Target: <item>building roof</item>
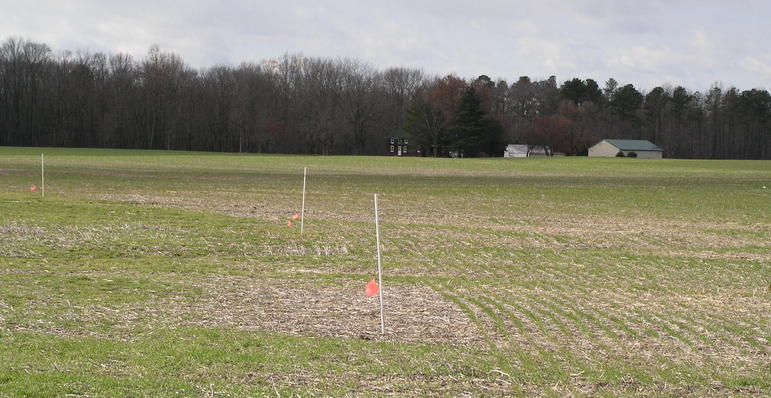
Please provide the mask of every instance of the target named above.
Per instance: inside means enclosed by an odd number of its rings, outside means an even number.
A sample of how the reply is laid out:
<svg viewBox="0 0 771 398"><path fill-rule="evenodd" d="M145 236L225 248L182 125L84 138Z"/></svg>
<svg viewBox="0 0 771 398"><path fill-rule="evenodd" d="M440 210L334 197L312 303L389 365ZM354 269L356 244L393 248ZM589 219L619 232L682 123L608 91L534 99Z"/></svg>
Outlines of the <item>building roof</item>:
<svg viewBox="0 0 771 398"><path fill-rule="evenodd" d="M605 139L605 141L614 146L620 150L625 151L662 151L662 149L654 144L647 140L637 140L615 139Z"/></svg>
<svg viewBox="0 0 771 398"><path fill-rule="evenodd" d="M508 151L517 151L521 152L526 153L528 149L528 145L510 144L506 147L507 152Z"/></svg>

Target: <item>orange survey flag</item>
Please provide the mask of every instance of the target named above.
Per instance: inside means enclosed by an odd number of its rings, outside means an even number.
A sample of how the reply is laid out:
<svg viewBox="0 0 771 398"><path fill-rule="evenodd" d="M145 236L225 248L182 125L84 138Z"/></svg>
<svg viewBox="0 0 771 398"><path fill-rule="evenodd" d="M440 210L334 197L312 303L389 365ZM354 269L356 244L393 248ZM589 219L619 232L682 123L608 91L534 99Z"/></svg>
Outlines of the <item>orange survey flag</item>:
<svg viewBox="0 0 771 398"><path fill-rule="evenodd" d="M300 218L300 214L299 213L295 213L291 218L291 219L296 221L297 220Z"/></svg>
<svg viewBox="0 0 771 398"><path fill-rule="evenodd" d="M36 191L37 189L38 188L34 185L32 185L31 187L30 185L30 190L32 191Z"/></svg>
<svg viewBox="0 0 771 398"><path fill-rule="evenodd" d="M377 295L379 292L379 287L377 283L373 277L372 279L365 287L365 294L367 297L371 297Z"/></svg>

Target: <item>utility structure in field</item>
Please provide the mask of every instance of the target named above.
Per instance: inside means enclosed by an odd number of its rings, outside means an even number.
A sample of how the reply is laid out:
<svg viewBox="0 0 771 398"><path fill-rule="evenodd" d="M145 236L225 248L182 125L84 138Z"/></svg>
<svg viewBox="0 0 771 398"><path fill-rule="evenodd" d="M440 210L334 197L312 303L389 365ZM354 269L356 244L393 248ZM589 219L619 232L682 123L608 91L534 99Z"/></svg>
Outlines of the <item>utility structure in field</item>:
<svg viewBox="0 0 771 398"><path fill-rule="evenodd" d="M606 139L605 139L588 149L588 157L631 157L661 159L664 150L658 146L647 140Z"/></svg>

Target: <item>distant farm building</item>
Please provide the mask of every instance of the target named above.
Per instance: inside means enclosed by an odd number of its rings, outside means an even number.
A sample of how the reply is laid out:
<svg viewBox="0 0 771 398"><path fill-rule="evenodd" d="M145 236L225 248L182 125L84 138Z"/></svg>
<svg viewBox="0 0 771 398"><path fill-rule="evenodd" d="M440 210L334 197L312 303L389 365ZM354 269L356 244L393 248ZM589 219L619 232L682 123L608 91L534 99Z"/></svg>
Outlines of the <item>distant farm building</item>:
<svg viewBox="0 0 771 398"><path fill-rule="evenodd" d="M528 153L528 145L521 145L511 144L506 147L503 156L505 158L522 158L527 157Z"/></svg>
<svg viewBox="0 0 771 398"><path fill-rule="evenodd" d="M531 157L564 156L564 154L553 152L548 146L534 145L529 145L509 144L506 148L503 155L504 158L518 158Z"/></svg>
<svg viewBox="0 0 771 398"><path fill-rule="evenodd" d="M387 154L393 156L407 156L407 150L408 140L404 138L389 137L388 139Z"/></svg>
<svg viewBox="0 0 771 398"><path fill-rule="evenodd" d="M627 157L650 158L662 159L662 149L651 142L646 140L605 139L588 149L588 157L618 157L622 156Z"/></svg>

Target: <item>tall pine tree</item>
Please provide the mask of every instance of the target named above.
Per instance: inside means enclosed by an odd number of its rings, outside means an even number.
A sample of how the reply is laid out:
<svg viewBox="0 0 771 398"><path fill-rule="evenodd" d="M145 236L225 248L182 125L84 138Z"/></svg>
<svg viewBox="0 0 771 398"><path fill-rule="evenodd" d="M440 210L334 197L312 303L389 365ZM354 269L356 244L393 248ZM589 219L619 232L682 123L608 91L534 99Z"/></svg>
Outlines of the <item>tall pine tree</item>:
<svg viewBox="0 0 771 398"><path fill-rule="evenodd" d="M449 130L446 146L452 150L461 151L465 157L490 156L498 156L504 149L502 127L497 121L487 116L482 107L482 102L473 87L468 87L461 98L455 120Z"/></svg>

